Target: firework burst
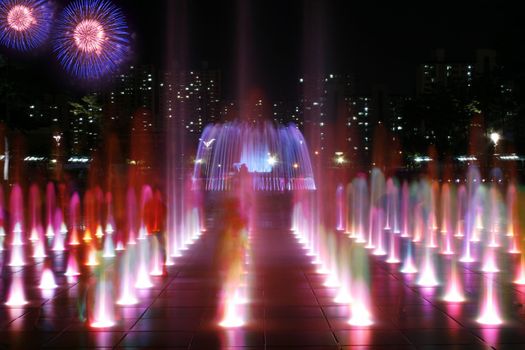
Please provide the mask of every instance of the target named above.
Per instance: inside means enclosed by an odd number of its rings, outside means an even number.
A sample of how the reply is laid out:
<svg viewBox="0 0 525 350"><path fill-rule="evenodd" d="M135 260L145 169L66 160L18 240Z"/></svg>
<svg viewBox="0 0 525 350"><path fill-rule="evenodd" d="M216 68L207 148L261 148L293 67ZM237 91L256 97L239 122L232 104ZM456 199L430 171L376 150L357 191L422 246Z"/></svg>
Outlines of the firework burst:
<svg viewBox="0 0 525 350"><path fill-rule="evenodd" d="M65 8L58 22L54 42L54 50L66 71L82 79L89 80L99 79L107 74L115 71L125 58L129 50L129 32L123 14L120 9L107 0L76 0Z"/></svg>
<svg viewBox="0 0 525 350"><path fill-rule="evenodd" d="M49 36L53 12L48 1L42 0L0 0L0 44L21 51L28 51L36 48L42 45Z"/></svg>

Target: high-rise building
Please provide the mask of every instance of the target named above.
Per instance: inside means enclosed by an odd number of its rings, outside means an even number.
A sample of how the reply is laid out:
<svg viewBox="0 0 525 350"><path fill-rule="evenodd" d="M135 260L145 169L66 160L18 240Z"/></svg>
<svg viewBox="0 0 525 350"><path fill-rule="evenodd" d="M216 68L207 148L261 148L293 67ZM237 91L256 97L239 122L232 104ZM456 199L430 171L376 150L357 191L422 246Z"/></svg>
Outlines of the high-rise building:
<svg viewBox="0 0 525 350"><path fill-rule="evenodd" d="M307 137L313 145L317 152L323 152L327 147L330 141L332 130L328 129L334 125L339 118L341 111L341 106L345 104L345 98L351 94L352 84L351 76L346 74L327 74L326 76L314 77L306 76L299 78L301 93L303 97L299 102L299 106L296 110L295 118L303 120L304 128L308 130L306 133Z"/></svg>
<svg viewBox="0 0 525 350"><path fill-rule="evenodd" d="M348 130L348 148L353 158L361 157L368 158L370 151L372 139L373 127L370 119L372 104L372 99L368 96L351 96L346 98L347 106L349 113L347 114L346 127Z"/></svg>
<svg viewBox="0 0 525 350"><path fill-rule="evenodd" d="M94 93L83 97L80 100L70 103L69 119L69 126L67 136L70 147L70 155L75 156L89 157L98 148L102 133L102 120L103 110L100 95Z"/></svg>
<svg viewBox="0 0 525 350"><path fill-rule="evenodd" d="M516 74L500 63L495 50L479 49L468 58L453 59L445 55L445 50L435 50L433 59L418 65L416 84L416 94L412 108L408 132L412 138L411 145L420 144L418 152L424 152L423 148L430 144L439 145L439 152L473 152L469 147L472 130L485 128L485 142L491 129L503 134L506 141L517 143L521 139L518 124L519 99L513 86Z"/></svg>
<svg viewBox="0 0 525 350"><path fill-rule="evenodd" d="M472 64L460 63L454 63L450 62L446 63L440 62L428 62L418 67L417 92L419 94L431 94L435 93L441 89L451 88L455 89L459 89L465 92L469 90L472 85L474 67Z"/></svg>
<svg viewBox="0 0 525 350"><path fill-rule="evenodd" d="M410 96L388 94L385 88L376 88L371 95L355 95L346 98L346 102L349 113L347 114L346 127L348 130L348 141L350 152L355 159L359 159L364 164L370 160L371 152L376 145L373 144L375 133L378 127L383 128L385 132L384 136L391 138L392 141L400 140L407 132L408 127L405 112L405 107L411 100Z"/></svg>
<svg viewBox="0 0 525 350"><path fill-rule="evenodd" d="M296 104L291 101L274 101L272 108L272 118L274 122L278 124L285 125L290 123L294 123L297 127L302 127L303 123L302 119L300 117L299 108Z"/></svg>
<svg viewBox="0 0 525 350"><path fill-rule="evenodd" d="M116 129L125 133L130 133L129 127L136 124L132 123L138 109L147 109L153 116L154 120L150 123L143 125L146 129L156 127L159 123L158 116L158 100L159 96L158 85L158 74L156 68L151 65L143 65L139 66L130 66L127 72L120 74L115 77L115 87L107 94L104 105L106 120L110 125L114 125Z"/></svg>
<svg viewBox="0 0 525 350"><path fill-rule="evenodd" d="M218 121L220 114L221 90L221 73L217 70L202 70L200 71L193 70L189 71L166 72L161 83L161 87L163 91L163 96L170 96L164 103L167 115L177 116L185 129L189 134L200 135L207 124Z"/></svg>
<svg viewBox="0 0 525 350"><path fill-rule="evenodd" d="M451 90L455 92L464 93L468 94L472 87L473 81L477 78L490 76L496 67L496 53L492 50L477 50L475 54L475 59L469 60L451 60L446 58L444 49L438 49L434 51L433 59L424 63L418 65L416 87L418 94L433 94L445 89Z"/></svg>

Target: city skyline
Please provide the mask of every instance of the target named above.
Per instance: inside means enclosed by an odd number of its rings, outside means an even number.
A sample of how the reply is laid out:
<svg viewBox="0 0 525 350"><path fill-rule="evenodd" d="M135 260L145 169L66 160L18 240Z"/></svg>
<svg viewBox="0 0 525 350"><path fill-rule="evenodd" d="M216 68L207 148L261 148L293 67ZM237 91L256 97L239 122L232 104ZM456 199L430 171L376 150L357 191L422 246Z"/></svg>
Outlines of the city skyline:
<svg viewBox="0 0 525 350"><path fill-rule="evenodd" d="M442 107L431 100L445 93L455 98L464 98L466 104L481 103L485 105L491 101L476 101L484 78L491 84L499 84L497 93L515 103L514 83L499 75L498 66L490 63L487 72L483 71L484 56L494 57L496 52L483 50L478 52L478 60L463 62L444 60L443 50L435 50L434 59L419 63L419 73L413 80L418 90L412 94L394 94L387 87L380 85L367 93L355 93L353 76L345 74L328 74L318 79L319 92L312 101L302 97L295 100L271 100L266 96L253 94L243 101L225 99L222 95L222 71L206 69L170 72L161 70L151 65L129 66L125 73L119 73L114 78L116 82L112 88L95 94L95 99L86 101L89 96L33 95L33 99L22 106L29 133L42 136L51 144L57 132L63 137L62 142L71 147L72 156L89 157L97 148L99 140L108 132L116 132L125 146L130 133L135 132L160 133L165 123L164 119L173 115L178 118L183 115L181 127L193 138L197 138L208 124L240 118L248 121L271 120L279 124L295 123L301 129L311 122L312 115L305 121L305 112L318 111L313 114L321 127L344 126L347 132L345 148L355 158L369 157L378 123L384 125L388 133L415 144L415 148L407 147L412 160L419 154L426 154L428 145L436 145L439 151L446 153L460 144L462 151L454 156L460 156L468 153L464 138L468 133L470 118L474 110L468 111L456 125L463 131L448 129L441 130L439 120L447 116L438 113L438 121L422 118L417 109ZM488 128L496 128L508 140L519 144L514 128L518 110L514 107L504 111L507 120L505 129L501 128L504 120L493 112L485 113ZM295 90L300 91L311 82L310 77L297 77ZM37 158L47 149L38 143L39 154L30 154ZM449 118L455 118L462 111L458 107ZM325 139L324 132L320 129L321 139ZM186 106L182 115L179 106ZM90 109L98 112L92 115L88 113ZM15 122L23 121L20 114ZM171 93L174 99L165 98ZM81 139L84 145L78 146Z"/></svg>
<svg viewBox="0 0 525 350"><path fill-rule="evenodd" d="M493 49L499 51L505 61L513 63L523 52L522 46L516 44L525 33L519 21L518 11L510 5L490 5L471 1L458 3L444 2L435 7L424 4L407 6L374 2L324 1L255 1L240 3L232 0L217 2L193 1L187 10L187 25L188 57L193 69L197 69L201 62L208 62L212 68L224 70L225 77L235 77L237 73L239 42L238 32L243 29L254 36L247 50L253 50L252 56L257 84L270 93L282 86L282 82L259 76L262 72L275 71L277 76L284 77L285 86L291 86L296 76L301 75L305 67L306 33L310 24L306 22L306 12L315 11L323 20L311 24L323 39L323 52L310 52L323 58L325 73L350 73L357 77L362 85L367 85L380 83L389 85L394 92L410 93L412 86L407 76L416 74L413 65L431 58L433 49L442 47L448 51L451 60L467 61L473 59L473 50L478 49ZM138 44L147 48L141 52L147 60L163 65L162 47L171 41L158 34L163 30L162 15L159 23L153 26L148 19L162 9L166 2L160 2L152 7L137 0L134 4L144 16L132 17L137 19L137 28L142 28L144 37L155 38L147 43L137 37ZM226 86L235 84L234 80L228 80ZM245 22L239 23L242 16L246 16Z"/></svg>
<svg viewBox="0 0 525 350"><path fill-rule="evenodd" d="M408 10L390 5L384 7L340 1L241 2L229 1L214 4L159 1L152 5L141 1L128 3L115 2L126 11L131 41L131 53L115 73L93 81L64 78L64 73L45 56L46 47L32 55L19 55L6 50L0 53L5 81L17 98L4 102L6 114L1 118L10 126L40 136L31 141L30 149L43 150L52 146L54 137L58 135L74 156L87 157L97 149L104 133L116 132L125 146L131 132L139 131L160 133L166 118L174 116L180 119L180 127L193 138L197 138L208 124L240 118L251 121L268 119L283 124L293 122L302 130L316 125L320 151L325 148L324 143L333 136L345 141L337 147L346 149L353 157L369 159L377 126L385 127L389 135L405 144L405 151L413 159L428 152L429 145L436 145L443 156L455 150L457 157L469 153L467 136L473 115L482 113L484 133L496 131L521 150L519 115L523 110L523 66L516 64L521 49L511 39L520 34L509 8L471 7L467 4L451 7L446 4L432 11L420 5ZM491 16L499 29L486 36L485 30L465 25ZM333 126L346 130L343 134L331 135ZM454 124L454 129L443 128L443 118ZM374 8L374 16L358 16ZM166 17L175 18L166 31ZM425 39L408 49L407 44ZM31 158L39 159L40 155L31 153Z"/></svg>
<svg viewBox="0 0 525 350"><path fill-rule="evenodd" d="M525 119L525 30L518 7L504 3L452 2L406 4L337 0L0 0L0 307L1 349L63 348L308 349L382 348L403 349L504 349L525 348Z"/></svg>
<svg viewBox="0 0 525 350"><path fill-rule="evenodd" d="M356 3L341 1L316 2L290 1L285 3L273 1L253 1L241 9L234 0L214 3L193 1L181 16L185 16L186 33L182 33L186 42L184 50L184 69L200 69L204 63L212 69L221 70L224 76L225 94L230 100L235 98L238 72L239 50L246 50L251 60L252 84L266 92L271 99L291 99L297 92L291 91L296 78L305 72L306 30L316 30L323 39L322 52L310 52L320 58L324 73L352 74L363 91L377 84L386 84L393 92L409 94L415 89L412 78L416 73L416 64L431 59L433 49L444 48L450 61L473 61L475 49L495 49L501 62L516 68L522 63L523 47L516 44L525 33L512 6L491 6L482 4L464 3L459 4L443 3L436 10L419 4L413 7ZM168 9L167 1L146 2L138 0L131 2L115 2L127 11L132 41L128 65L151 64L161 68L168 64L164 50L174 39L168 37L164 31L167 16L182 9ZM65 76L54 63L41 54L49 49L44 47L38 54L26 56L17 55L9 59L33 66L31 73L37 76L44 86L59 89L75 87L78 91L102 87L107 84L87 86L56 77ZM310 29L304 12L312 11L311 6L321 16L325 15L331 19L314 23ZM239 29L253 34L253 41L243 48L238 37ZM240 13L247 17L244 24L239 24ZM272 71L276 74L267 75L265 71ZM3 55L13 53L3 50ZM60 1L56 7L64 5Z"/></svg>

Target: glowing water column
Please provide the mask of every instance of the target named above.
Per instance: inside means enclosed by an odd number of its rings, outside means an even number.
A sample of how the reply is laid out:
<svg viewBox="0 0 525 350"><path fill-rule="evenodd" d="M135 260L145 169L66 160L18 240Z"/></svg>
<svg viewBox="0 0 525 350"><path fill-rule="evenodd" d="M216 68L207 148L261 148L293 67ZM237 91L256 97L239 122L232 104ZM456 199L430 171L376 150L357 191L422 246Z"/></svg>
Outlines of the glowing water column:
<svg viewBox="0 0 525 350"><path fill-rule="evenodd" d="M460 303L465 301L465 298L458 270L456 259L452 258L450 265L450 272L446 282L447 283L446 290L443 300L452 303Z"/></svg>
<svg viewBox="0 0 525 350"><path fill-rule="evenodd" d="M369 275L368 258L365 249L360 245L354 245L351 250L353 271L352 292L352 300L350 306L350 317L348 321L349 325L364 327L373 325L371 299L370 279Z"/></svg>
<svg viewBox="0 0 525 350"><path fill-rule="evenodd" d="M115 313L113 304L112 279L108 275L112 272L106 266L102 266L97 273L98 274L97 282L95 288L95 292L92 316L90 325L94 328L111 328L115 323L114 317Z"/></svg>
<svg viewBox="0 0 525 350"><path fill-rule="evenodd" d="M224 281L222 286L220 316L219 326L226 328L235 328L244 326L246 322L246 314L245 305L248 301L247 296L247 281L246 279L248 266L249 254L248 222L243 222L242 227L239 225L240 217L233 217L226 230L226 238L221 248L226 256L222 259L227 259L220 264L226 268Z"/></svg>
<svg viewBox="0 0 525 350"><path fill-rule="evenodd" d="M495 275L491 273L483 275L483 280L484 283L483 288L483 294L480 305L480 314L477 320L478 323L488 325L499 325L503 323L500 313L497 292L495 284Z"/></svg>
<svg viewBox="0 0 525 350"><path fill-rule="evenodd" d="M11 254L9 266L16 267L23 266L25 265L24 254L24 247L25 242L24 235L24 214L22 188L17 183L13 188L10 195L11 225L11 249L10 247Z"/></svg>
<svg viewBox="0 0 525 350"><path fill-rule="evenodd" d="M6 235L6 231L4 226L5 224L4 219L5 221L4 214L4 195L3 190L1 185L0 187L0 252L4 250L4 243Z"/></svg>
<svg viewBox="0 0 525 350"><path fill-rule="evenodd" d="M239 122L229 122L222 124L213 124L206 127L201 136L195 163L192 180L194 189L202 188L208 191L223 191L235 189L235 182L245 172L249 175L253 190L261 191L315 190L315 185L312 167L306 142L298 128L292 124L285 126L275 126L267 121L257 125ZM238 173L237 177L232 177L230 173Z"/></svg>
<svg viewBox="0 0 525 350"><path fill-rule="evenodd" d="M11 236L11 244L10 248L11 256L9 266L16 267L25 265L24 256L24 251L23 246L25 243L23 232L24 214L22 191L20 185L15 184L10 195L10 205L12 225ZM18 307L28 304L25 295L23 280L23 275L24 271L20 271L12 274L12 279L9 287L6 305L12 307Z"/></svg>

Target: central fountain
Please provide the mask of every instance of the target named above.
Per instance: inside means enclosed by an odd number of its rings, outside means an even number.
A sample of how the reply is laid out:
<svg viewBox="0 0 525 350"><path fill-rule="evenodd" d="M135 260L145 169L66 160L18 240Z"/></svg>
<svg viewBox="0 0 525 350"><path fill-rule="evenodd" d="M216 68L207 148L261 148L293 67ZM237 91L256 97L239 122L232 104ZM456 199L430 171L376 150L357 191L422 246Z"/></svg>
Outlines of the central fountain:
<svg viewBox="0 0 525 350"><path fill-rule="evenodd" d="M235 188L235 183L243 176L249 178L255 191L277 191L312 190L316 189L311 162L306 142L300 130L293 124L286 126L276 126L270 122L263 122L255 125L247 122L228 122L220 124L213 124L206 127L200 139L193 172L193 190L202 189L209 191L228 191Z"/></svg>

